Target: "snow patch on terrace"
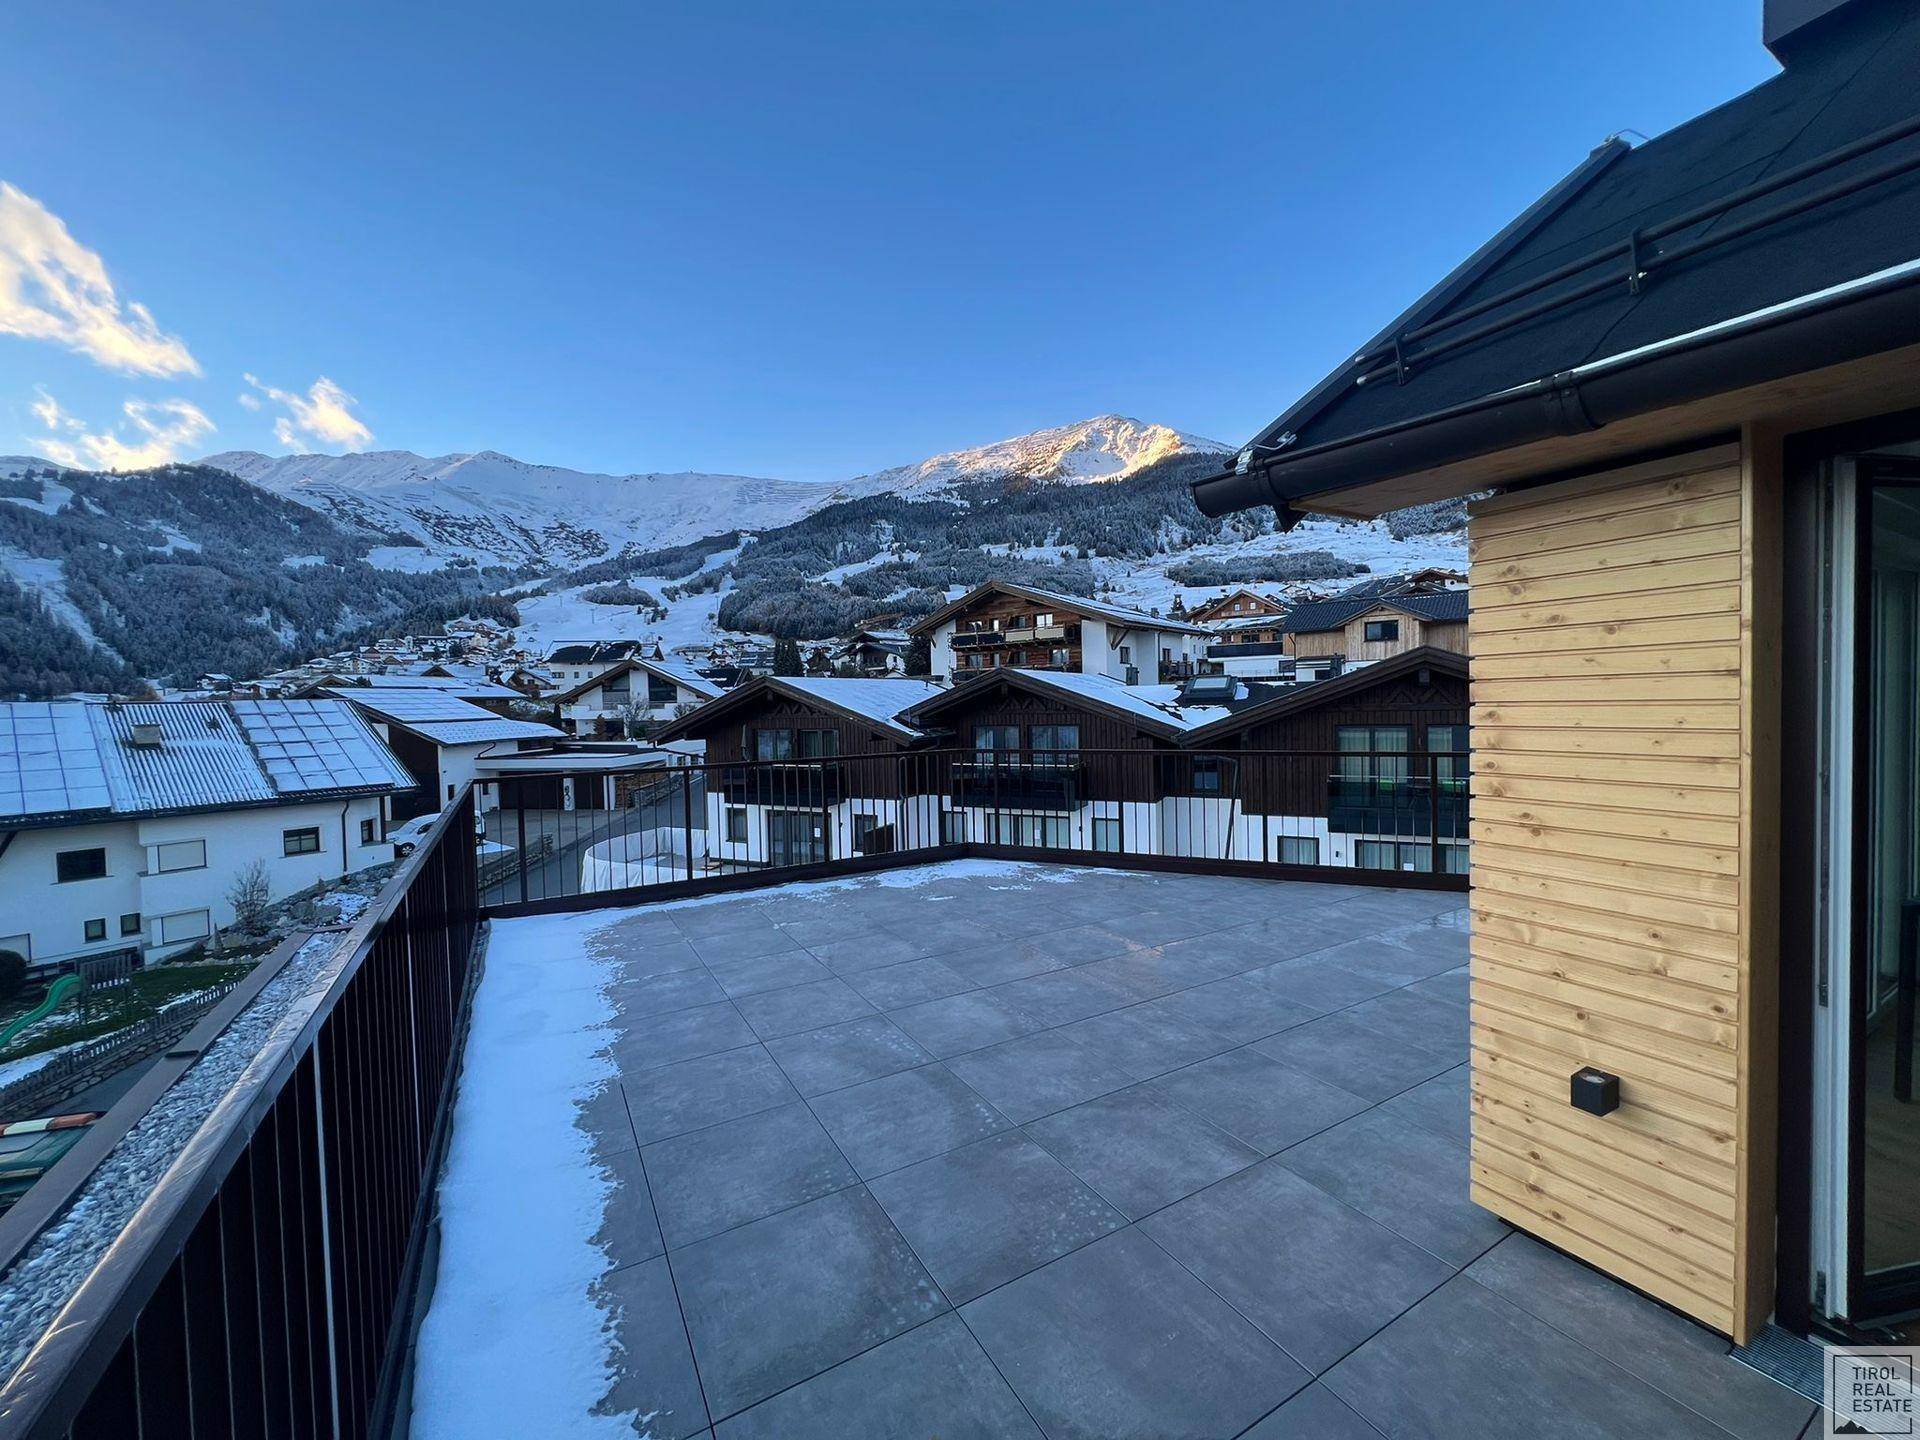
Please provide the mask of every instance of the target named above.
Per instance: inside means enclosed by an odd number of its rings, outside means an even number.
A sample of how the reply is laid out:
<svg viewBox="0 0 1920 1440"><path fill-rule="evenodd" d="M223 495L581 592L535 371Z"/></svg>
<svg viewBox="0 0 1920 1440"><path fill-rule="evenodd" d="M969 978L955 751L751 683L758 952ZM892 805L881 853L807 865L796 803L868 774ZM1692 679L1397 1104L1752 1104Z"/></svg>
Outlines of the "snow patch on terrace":
<svg viewBox="0 0 1920 1440"><path fill-rule="evenodd" d="M434 1296L419 1335L411 1433L420 1439L550 1435L554 1415L569 1416L568 1435L644 1436L647 1417L597 1412L615 1382L615 1316L599 1304L596 1284L613 1263L593 1239L600 1232L614 1181L593 1157L590 1136L575 1123L580 1109L617 1078L610 1054L615 1010L607 992L617 968L593 940L630 911L603 912L519 920L496 925L475 1002L439 1199L442 1234Z"/></svg>

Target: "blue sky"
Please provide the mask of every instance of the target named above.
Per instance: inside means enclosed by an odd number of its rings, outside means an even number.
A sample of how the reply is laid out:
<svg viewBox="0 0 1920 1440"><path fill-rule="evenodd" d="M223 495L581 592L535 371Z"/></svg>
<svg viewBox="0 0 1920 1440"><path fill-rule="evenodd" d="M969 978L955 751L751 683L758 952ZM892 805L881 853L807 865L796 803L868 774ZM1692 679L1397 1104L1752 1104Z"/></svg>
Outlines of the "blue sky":
<svg viewBox="0 0 1920 1440"><path fill-rule="evenodd" d="M1450 3L811 5L115 3L71 1L0 9L9 81L0 190L0 450L115 458L236 448L495 449L543 462L612 471L697 469L829 480L1102 412L1128 412L1238 444L1613 131L1659 132L1775 73L1758 37L1760 0L1454 0Z"/></svg>

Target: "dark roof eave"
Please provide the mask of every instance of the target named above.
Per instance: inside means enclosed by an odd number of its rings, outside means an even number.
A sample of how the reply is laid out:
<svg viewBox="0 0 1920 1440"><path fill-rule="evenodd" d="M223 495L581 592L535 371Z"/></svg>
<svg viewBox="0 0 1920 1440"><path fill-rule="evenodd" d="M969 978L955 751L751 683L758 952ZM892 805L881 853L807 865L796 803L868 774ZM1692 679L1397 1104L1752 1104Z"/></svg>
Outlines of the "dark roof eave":
<svg viewBox="0 0 1920 1440"><path fill-rule="evenodd" d="M1196 507L1211 518L1261 506L1326 500L1339 492L1545 440L1588 433L1620 420L1920 343L1920 270L1904 270L1880 281L1754 317L1750 322L1647 348L1645 352L1544 378L1432 414L1306 449L1269 461L1192 482ZM1482 487L1463 481L1460 494Z"/></svg>
<svg viewBox="0 0 1920 1440"><path fill-rule="evenodd" d="M1300 710L1312 709L1401 674L1425 667L1444 671L1464 680L1468 674L1468 658L1457 652L1433 646L1420 646L1384 660L1378 661L1325 680L1296 685L1264 701L1193 729L1183 739L1188 748L1204 748L1218 739Z"/></svg>

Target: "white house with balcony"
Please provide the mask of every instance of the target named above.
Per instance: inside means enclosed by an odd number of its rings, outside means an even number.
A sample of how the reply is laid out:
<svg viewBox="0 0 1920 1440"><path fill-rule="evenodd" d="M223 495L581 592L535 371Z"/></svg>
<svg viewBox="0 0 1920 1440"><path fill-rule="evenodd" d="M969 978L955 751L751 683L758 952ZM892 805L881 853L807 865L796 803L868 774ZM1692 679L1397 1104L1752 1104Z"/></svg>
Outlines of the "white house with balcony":
<svg viewBox="0 0 1920 1440"><path fill-rule="evenodd" d="M393 857L384 839L383 808L388 796L414 788L414 779L352 708L339 700L134 703L30 702L0 704L0 949L20 953L35 971L58 970L84 958L133 951L143 960L168 957L235 920L231 892L239 875L256 859L264 863L271 900Z"/></svg>
<svg viewBox="0 0 1920 1440"><path fill-rule="evenodd" d="M1168 683L1202 671L1210 635L1203 626L1076 596L999 581L988 581L921 620L907 633L929 637L932 676L959 681L991 668L1012 667L1106 676L1127 685Z"/></svg>
<svg viewBox="0 0 1920 1440"><path fill-rule="evenodd" d="M682 663L636 657L625 658L550 698L557 706L561 725L571 736L593 738L626 738L630 723L656 725L676 717L720 695L722 688Z"/></svg>

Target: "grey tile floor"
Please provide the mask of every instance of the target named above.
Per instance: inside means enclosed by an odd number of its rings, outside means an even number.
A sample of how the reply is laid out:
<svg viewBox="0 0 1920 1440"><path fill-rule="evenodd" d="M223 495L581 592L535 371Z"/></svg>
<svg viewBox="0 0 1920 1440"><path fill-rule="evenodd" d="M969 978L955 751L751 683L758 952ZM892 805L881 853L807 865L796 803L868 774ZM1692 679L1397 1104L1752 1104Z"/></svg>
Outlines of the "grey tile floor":
<svg viewBox="0 0 1920 1440"><path fill-rule="evenodd" d="M632 911L601 937L618 959L618 1086L579 1112L615 1188L598 1240L614 1269L601 1283L620 1306L620 1379L608 1404L646 1414L655 1440L890 1440L1355 1437L1798 1437L1809 1427L1811 1405L1727 1358L1725 1342L1508 1227L1467 1201L1467 918L1462 896L1302 883L1036 868L1009 878L940 867L815 890L771 889L721 901Z"/></svg>

